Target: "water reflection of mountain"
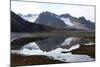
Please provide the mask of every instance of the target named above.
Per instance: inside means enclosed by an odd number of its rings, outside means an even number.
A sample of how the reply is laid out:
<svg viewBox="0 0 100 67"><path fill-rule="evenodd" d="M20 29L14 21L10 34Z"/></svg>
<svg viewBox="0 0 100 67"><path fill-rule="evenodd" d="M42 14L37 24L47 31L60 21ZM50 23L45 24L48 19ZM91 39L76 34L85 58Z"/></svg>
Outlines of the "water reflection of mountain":
<svg viewBox="0 0 100 67"><path fill-rule="evenodd" d="M40 40L27 43L26 44L24 43L24 46L23 46L19 49L15 50L11 50L12 56L12 61L15 61L13 62L18 63L13 59L18 59L19 61L23 61L24 63L20 63L23 64L26 62L22 60L27 59L26 60L26 61L30 61L30 63L26 63L27 64L31 64L30 58L31 59L33 59L33 64L43 64L45 63L41 61L37 61L42 59L43 60L45 60L45 62L48 58L47 65L50 61L50 63L56 63L54 62L58 63L61 62L59 63L72 62L80 62L85 61L83 62L88 61L94 61L95 59L94 60L95 56L95 49L94 45L95 46L93 42L91 42L93 41L89 39L85 39L72 37L63 38L62 36L61 38L59 37L55 38L48 38ZM34 63L34 59L32 58L35 58L39 60L36 61ZM18 58L23 57L25 57L21 60L21 59ZM21 41L20 43L20 41L19 39L19 43L23 44ZM25 40L23 41L23 42L25 42ZM16 44L18 43L16 42L15 42ZM20 64L19 62L18 64L20 65ZM12 45L14 45L13 43ZM41 58L39 59L37 58Z"/></svg>
<svg viewBox="0 0 100 67"><path fill-rule="evenodd" d="M43 51L47 51L46 52L54 50L58 48L66 49L70 51L73 50L78 49L78 48L83 46L87 46L90 45L88 46L94 45L94 44L93 40L89 39L80 38L72 37L66 37L68 38L64 37L56 37L52 38L39 38L42 40L38 40L38 38L36 41L34 37L34 42L32 38L26 39L28 38L24 39L25 38L21 39L18 39L12 42L12 47L11 45L12 49L11 47L12 50L17 50L15 49L19 50L23 48L26 48L26 47L23 46L28 44L28 43L31 43L31 46L30 44L27 46L27 49L29 48L32 49L37 47L34 47L34 45L35 43L39 48L40 49ZM34 44L32 43L33 41L34 43ZM87 44L89 45L84 45Z"/></svg>

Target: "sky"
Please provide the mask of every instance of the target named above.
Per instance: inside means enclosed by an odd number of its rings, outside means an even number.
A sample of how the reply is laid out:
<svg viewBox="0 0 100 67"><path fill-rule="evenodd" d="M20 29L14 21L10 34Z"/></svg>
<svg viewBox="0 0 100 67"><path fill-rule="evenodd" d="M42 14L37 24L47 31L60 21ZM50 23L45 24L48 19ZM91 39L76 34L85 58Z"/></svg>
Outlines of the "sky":
<svg viewBox="0 0 100 67"><path fill-rule="evenodd" d="M79 17L83 16L88 20L92 20L90 21L95 22L95 18L94 20L95 16L95 8L92 6L84 6L80 5L82 6L78 5L74 5L62 4L46 3L41 3L37 2L39 3L35 2L27 2L15 1L11 1L11 10L16 13L22 13L20 14L26 15L30 13L33 14L39 14L46 11L50 11L51 12L59 15L63 14L67 14L68 13L73 16L78 18Z"/></svg>

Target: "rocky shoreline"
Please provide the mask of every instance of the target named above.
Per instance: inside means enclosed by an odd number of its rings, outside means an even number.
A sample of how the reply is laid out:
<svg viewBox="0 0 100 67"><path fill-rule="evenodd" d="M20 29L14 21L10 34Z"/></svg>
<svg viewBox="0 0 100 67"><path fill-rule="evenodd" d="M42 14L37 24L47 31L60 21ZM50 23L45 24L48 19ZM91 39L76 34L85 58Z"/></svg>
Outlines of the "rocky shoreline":
<svg viewBox="0 0 100 67"><path fill-rule="evenodd" d="M81 45L80 48L79 48L75 50L70 51L73 53L71 54L78 54L83 55L87 55L93 58L95 58L95 45Z"/></svg>
<svg viewBox="0 0 100 67"><path fill-rule="evenodd" d="M15 54L11 53L11 66L19 66L32 65L37 65L50 64L64 63L70 63L68 62L64 62L59 60L55 60L53 57L49 57L44 55L33 55L27 56L19 54ZM95 59L95 45L81 45L83 46L79 46L81 47L75 50L72 50L71 52L72 54L83 55L87 55ZM66 53L68 52L63 52Z"/></svg>
<svg viewBox="0 0 100 67"><path fill-rule="evenodd" d="M48 57L43 55L34 55L28 56L16 54L11 54L11 65L12 67L16 66L20 66L31 65L38 65L49 64L53 64L62 63L66 63L58 60L53 60L53 58L52 57Z"/></svg>

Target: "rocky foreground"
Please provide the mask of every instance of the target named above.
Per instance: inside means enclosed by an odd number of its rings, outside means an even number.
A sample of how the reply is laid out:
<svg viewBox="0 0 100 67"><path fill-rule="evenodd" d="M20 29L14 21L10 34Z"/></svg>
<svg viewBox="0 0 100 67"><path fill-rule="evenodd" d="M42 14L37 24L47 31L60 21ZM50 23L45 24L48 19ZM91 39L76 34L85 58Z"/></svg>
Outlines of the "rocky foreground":
<svg viewBox="0 0 100 67"><path fill-rule="evenodd" d="M58 60L53 60L53 58L51 57L49 57L41 55L37 55L27 56L16 54L11 54L11 65L12 67L16 66L20 66L31 65L36 65L47 64L51 64L62 63L66 63Z"/></svg>
<svg viewBox="0 0 100 67"><path fill-rule="evenodd" d="M11 54L11 66L19 66L32 65L37 65L46 64L50 64L63 63L68 63L70 62L65 62L58 60L56 60L52 57L50 57L42 55L32 55L28 56L17 54ZM83 46L79 46L81 47L75 50L72 50L71 53L74 54L83 55L87 55L95 59L95 45L81 45ZM64 53L66 53L65 51Z"/></svg>
<svg viewBox="0 0 100 67"><path fill-rule="evenodd" d="M95 58L95 45L81 45L83 46L79 46L81 47L75 50L70 51L73 53L71 54L76 54L87 55L93 58Z"/></svg>

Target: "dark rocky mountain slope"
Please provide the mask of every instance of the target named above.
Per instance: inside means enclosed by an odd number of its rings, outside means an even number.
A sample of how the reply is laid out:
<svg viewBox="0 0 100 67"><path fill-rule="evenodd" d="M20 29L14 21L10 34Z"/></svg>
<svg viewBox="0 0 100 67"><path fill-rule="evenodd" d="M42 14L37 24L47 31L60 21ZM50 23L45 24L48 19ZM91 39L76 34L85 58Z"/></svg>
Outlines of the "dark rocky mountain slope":
<svg viewBox="0 0 100 67"><path fill-rule="evenodd" d="M11 32L35 32L48 31L53 31L58 30L60 29L48 26L35 23L32 23L27 21L23 19L19 16L13 12L11 12Z"/></svg>

